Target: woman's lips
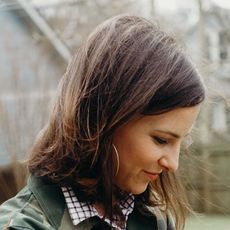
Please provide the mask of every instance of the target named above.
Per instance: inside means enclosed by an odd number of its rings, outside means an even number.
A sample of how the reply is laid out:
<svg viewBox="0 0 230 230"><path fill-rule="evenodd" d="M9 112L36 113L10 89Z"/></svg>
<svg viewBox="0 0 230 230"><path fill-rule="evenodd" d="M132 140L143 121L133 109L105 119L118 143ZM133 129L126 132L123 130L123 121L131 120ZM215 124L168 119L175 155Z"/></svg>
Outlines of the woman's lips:
<svg viewBox="0 0 230 230"><path fill-rule="evenodd" d="M152 180L156 180L158 178L159 174L160 173L156 173L145 171L144 172L149 179Z"/></svg>

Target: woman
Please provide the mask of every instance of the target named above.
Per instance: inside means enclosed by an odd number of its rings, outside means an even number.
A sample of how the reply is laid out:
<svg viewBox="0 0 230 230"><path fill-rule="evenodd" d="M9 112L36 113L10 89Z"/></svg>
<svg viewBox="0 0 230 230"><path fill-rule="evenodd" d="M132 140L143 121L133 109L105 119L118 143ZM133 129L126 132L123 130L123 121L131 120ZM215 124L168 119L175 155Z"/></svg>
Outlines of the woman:
<svg viewBox="0 0 230 230"><path fill-rule="evenodd" d="M96 28L85 43L80 48L67 69L66 73L60 82L58 95L53 111L47 124L38 137L27 164L31 174L27 186L15 197L8 201L0 207L1 215L0 226L4 229L154 229L179 229L183 228L188 208L183 188L175 172L177 169L181 142L189 132L198 114L200 105L204 98L204 89L198 73L175 40L150 22L140 17L132 16L118 16L108 20Z"/></svg>

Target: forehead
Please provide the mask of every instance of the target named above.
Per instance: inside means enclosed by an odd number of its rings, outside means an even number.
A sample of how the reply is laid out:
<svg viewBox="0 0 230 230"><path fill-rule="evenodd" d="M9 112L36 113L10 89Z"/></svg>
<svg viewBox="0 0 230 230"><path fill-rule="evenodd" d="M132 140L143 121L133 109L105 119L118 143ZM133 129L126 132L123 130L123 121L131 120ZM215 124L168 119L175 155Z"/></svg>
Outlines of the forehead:
<svg viewBox="0 0 230 230"><path fill-rule="evenodd" d="M195 107L181 108L175 109L165 113L157 115L143 116L137 116L128 122L125 126L125 127L131 131L150 131L159 130L171 132L176 133L180 136L185 135L191 128L193 124L196 119L200 109L200 106L193 106Z"/></svg>

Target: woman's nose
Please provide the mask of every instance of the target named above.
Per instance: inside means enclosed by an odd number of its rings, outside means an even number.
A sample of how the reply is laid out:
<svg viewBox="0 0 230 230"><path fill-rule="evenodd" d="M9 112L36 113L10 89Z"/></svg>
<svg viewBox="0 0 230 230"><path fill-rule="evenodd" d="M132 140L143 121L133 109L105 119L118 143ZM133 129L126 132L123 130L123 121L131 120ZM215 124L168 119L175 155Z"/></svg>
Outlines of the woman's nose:
<svg viewBox="0 0 230 230"><path fill-rule="evenodd" d="M159 160L159 165L164 169L171 172L175 172L178 168L179 164L180 146L175 147L177 148L172 148L165 152Z"/></svg>

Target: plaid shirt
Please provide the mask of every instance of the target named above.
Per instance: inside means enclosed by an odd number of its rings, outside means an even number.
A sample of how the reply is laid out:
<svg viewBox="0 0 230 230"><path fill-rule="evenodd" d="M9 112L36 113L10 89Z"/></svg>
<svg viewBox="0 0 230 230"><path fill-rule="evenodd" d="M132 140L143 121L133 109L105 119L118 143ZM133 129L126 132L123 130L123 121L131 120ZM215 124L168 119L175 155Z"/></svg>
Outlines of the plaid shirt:
<svg viewBox="0 0 230 230"><path fill-rule="evenodd" d="M77 225L83 221L91 217L97 216L101 218L102 220L103 216L98 213L94 206L89 204L85 202L79 202L72 188L70 187L62 187L62 191L64 195L65 199L71 219L72 219L73 225ZM124 216L127 222L128 216L133 210L134 206L134 196L130 194L129 193L120 203L120 207ZM126 225L122 227L118 227L116 220L118 220L115 215L114 220L114 221L111 222L111 220L107 218L104 219L105 223L106 222L115 229L118 230L124 230L126 229Z"/></svg>

